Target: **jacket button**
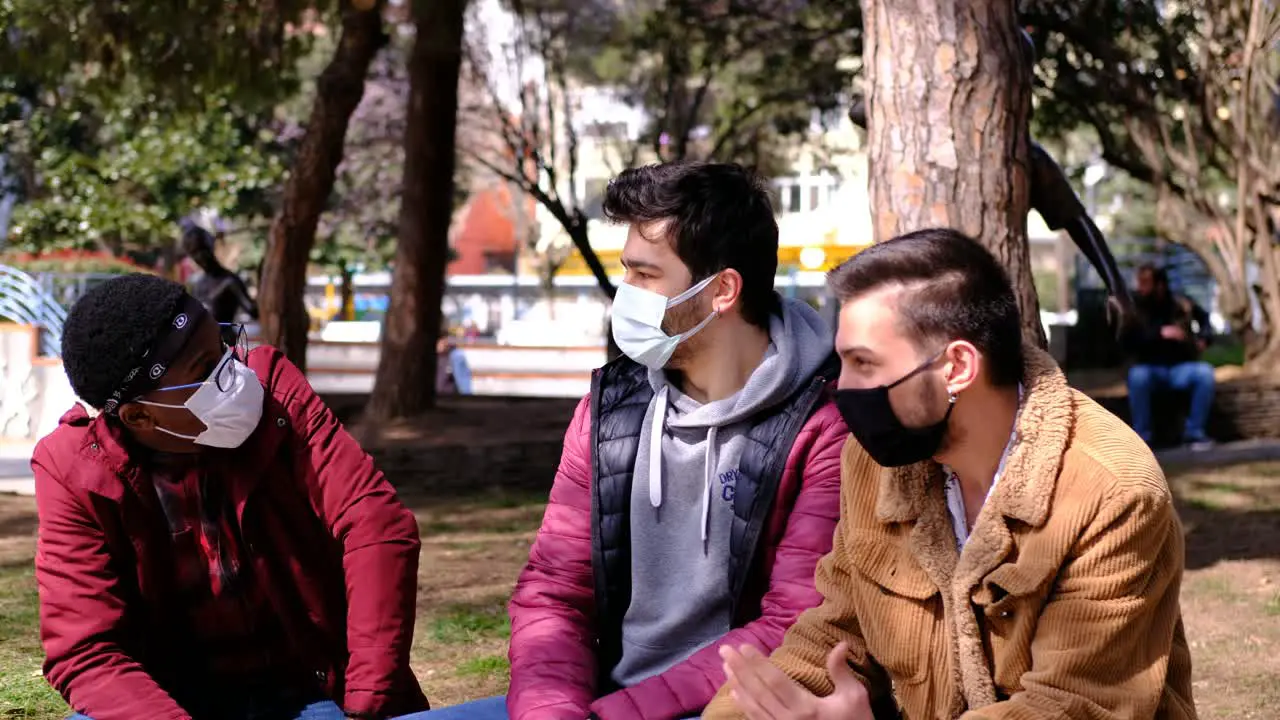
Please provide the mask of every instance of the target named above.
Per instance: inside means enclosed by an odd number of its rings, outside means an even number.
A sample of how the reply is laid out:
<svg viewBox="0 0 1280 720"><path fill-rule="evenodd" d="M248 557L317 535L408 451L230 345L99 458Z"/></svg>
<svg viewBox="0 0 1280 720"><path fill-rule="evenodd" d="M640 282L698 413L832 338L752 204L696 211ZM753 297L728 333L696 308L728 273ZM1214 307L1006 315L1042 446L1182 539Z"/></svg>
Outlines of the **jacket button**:
<svg viewBox="0 0 1280 720"><path fill-rule="evenodd" d="M322 670L318 670L314 673L316 680L322 683L326 682L327 678L327 674Z"/></svg>
<svg viewBox="0 0 1280 720"><path fill-rule="evenodd" d="M277 418L276 422L277 426L281 428L285 427L286 423L285 419L281 417L282 418Z"/></svg>

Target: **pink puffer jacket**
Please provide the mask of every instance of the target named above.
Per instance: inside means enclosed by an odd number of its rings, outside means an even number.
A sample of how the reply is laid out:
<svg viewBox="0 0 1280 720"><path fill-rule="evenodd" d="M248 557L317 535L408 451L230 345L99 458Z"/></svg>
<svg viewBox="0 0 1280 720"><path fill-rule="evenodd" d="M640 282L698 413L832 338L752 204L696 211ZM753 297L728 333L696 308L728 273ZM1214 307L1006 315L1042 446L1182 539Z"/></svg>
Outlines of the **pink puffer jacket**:
<svg viewBox="0 0 1280 720"><path fill-rule="evenodd" d="M512 630L510 653L511 679L507 702L511 720L584 720L591 712L603 720L671 720L698 715L725 680L717 650L722 645L752 644L767 655L781 643L785 631L802 611L818 604L822 599L813 586L816 562L830 550L839 511L840 458L849 431L830 400L824 401L804 425L790 451L772 511L763 532L752 583L742 599L748 622L664 673L625 689L597 698L591 527L592 523L590 398L582 400L567 432L563 453L543 522L510 603Z"/></svg>

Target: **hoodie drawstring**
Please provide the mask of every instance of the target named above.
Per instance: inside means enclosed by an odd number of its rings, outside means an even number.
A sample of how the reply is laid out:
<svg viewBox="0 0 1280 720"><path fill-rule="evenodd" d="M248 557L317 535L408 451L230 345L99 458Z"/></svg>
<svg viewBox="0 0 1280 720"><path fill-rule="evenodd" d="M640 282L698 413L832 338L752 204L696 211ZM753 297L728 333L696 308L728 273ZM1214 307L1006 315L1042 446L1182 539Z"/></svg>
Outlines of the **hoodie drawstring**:
<svg viewBox="0 0 1280 720"><path fill-rule="evenodd" d="M658 509L662 503L662 442L668 403L668 388L664 385L657 394L652 421L649 455L649 495L651 506Z"/></svg>
<svg viewBox="0 0 1280 720"><path fill-rule="evenodd" d="M662 443L668 404L668 388L664 386L656 395L652 420L649 455L649 502L654 509L662 506ZM709 536L709 521L711 501L718 465L718 448L717 427L713 426L708 429L707 444L704 467L704 490L702 494L701 529L701 538L705 544Z"/></svg>
<svg viewBox="0 0 1280 720"><path fill-rule="evenodd" d="M717 427L713 426L709 428L707 440L707 449L705 461L705 489L703 495L701 530L701 537L704 543L708 541L709 527L709 513L714 483L716 477L718 461L717 442Z"/></svg>

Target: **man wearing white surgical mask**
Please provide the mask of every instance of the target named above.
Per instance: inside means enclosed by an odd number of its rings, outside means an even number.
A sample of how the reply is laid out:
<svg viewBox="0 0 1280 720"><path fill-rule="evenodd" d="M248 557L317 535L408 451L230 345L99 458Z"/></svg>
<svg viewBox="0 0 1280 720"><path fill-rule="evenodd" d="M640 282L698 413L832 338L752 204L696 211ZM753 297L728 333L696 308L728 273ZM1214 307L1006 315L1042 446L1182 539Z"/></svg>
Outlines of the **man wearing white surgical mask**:
<svg viewBox="0 0 1280 720"><path fill-rule="evenodd" d="M815 564L829 550L838 510L840 448L848 435L830 398L839 372L829 328L808 304L779 297L773 286L778 264L778 229L766 189L754 175L736 164L684 163L629 169L611 182L603 204L609 219L629 226L622 261L627 271L612 308L613 335L625 356L598 371L569 428L546 516L512 600L511 681L508 697L434 712L439 717L543 719L593 717L674 720L698 715L724 678L716 649L724 643L751 643L766 651L778 645L788 624L818 600L813 583Z"/></svg>
<svg viewBox="0 0 1280 720"><path fill-rule="evenodd" d="M273 347L248 348L243 328L219 324L182 286L154 276L130 275L109 280L84 295L68 314L62 341L64 366L73 389L94 415L78 403L37 447L32 460L41 525L36 562L46 677L82 719L340 720L355 717L379 720L425 710L426 700L407 662L414 621L419 542L415 520L374 464L308 385L304 376Z"/></svg>

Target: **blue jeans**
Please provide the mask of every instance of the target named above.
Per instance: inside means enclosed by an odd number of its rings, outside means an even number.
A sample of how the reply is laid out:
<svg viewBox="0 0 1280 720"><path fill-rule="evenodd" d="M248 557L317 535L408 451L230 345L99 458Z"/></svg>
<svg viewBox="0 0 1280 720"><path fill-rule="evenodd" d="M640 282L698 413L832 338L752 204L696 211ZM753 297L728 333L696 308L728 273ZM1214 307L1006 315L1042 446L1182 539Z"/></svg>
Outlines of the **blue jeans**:
<svg viewBox="0 0 1280 720"><path fill-rule="evenodd" d="M1214 394L1215 383L1212 365L1204 362L1185 362L1169 366L1136 364L1128 370L1128 389L1132 426L1139 436L1150 445L1153 439L1151 400L1154 393L1163 390L1184 391L1190 394L1190 406L1183 432L1183 439L1186 443L1207 440L1205 431Z"/></svg>
<svg viewBox="0 0 1280 720"><path fill-rule="evenodd" d="M402 717L396 720L507 720L506 697L492 697L458 705L438 709ZM688 720L696 720L695 717Z"/></svg>
<svg viewBox="0 0 1280 720"><path fill-rule="evenodd" d="M436 709L399 718L396 720L507 720L506 698L499 696L474 701L458 705Z"/></svg>
<svg viewBox="0 0 1280 720"><path fill-rule="evenodd" d="M338 705L331 701L325 700L306 705L299 710L295 716L292 712L287 713L293 718L287 718L277 715L260 714L251 712L246 716L246 720L346 720L346 715ZM92 720L88 716L77 714L71 716L68 720Z"/></svg>

